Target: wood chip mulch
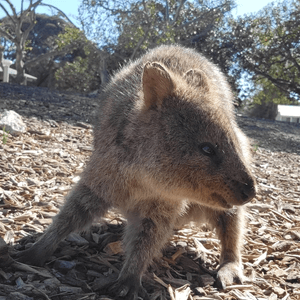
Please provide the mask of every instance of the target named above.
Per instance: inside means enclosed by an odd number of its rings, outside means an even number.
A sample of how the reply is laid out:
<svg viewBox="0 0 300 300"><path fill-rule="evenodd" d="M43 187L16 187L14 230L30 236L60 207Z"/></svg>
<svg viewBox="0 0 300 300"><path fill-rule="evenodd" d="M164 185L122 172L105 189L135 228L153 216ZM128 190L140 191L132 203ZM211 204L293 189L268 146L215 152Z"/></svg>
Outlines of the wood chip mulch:
<svg viewBox="0 0 300 300"><path fill-rule="evenodd" d="M73 95L71 105L62 101L44 105L41 100L23 99L12 92L0 99L3 108L12 109L21 114L27 126L27 132L19 136L13 136L0 131L0 238L0 265L4 266L0 271L0 300L17 299L104 299L113 299L103 293L116 277L122 267L123 257L121 235L126 221L117 212L111 211L101 223L95 223L87 232L71 235L61 243L49 262L42 269L11 261L7 251L7 244L11 255L15 251L28 248L47 227L63 202L64 197L77 181L92 151L92 127L86 114L82 114L86 109L91 115L95 108L93 99ZM247 118L239 116L239 122L242 128L253 140L252 144L254 157L253 168L259 187L259 194L248 206L248 224L246 230L243 253L244 274L247 278L243 285L232 285L221 291L216 288L213 270L217 269L220 253L220 247L215 235L204 226L199 228L191 224L176 232L164 250L162 256L155 261L144 277L144 285L152 300L159 299L184 300L212 299L267 300L295 300L300 298L300 140L300 127L282 123ZM6 144L2 142L3 135L6 135ZM64 100L72 95L63 95Z"/></svg>

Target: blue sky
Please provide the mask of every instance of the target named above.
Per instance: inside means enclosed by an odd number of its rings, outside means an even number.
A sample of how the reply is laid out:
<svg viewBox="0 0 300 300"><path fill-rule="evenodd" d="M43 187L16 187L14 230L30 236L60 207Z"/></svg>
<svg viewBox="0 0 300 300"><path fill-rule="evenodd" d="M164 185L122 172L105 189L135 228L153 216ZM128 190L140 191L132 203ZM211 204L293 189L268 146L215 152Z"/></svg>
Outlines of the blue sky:
<svg viewBox="0 0 300 300"><path fill-rule="evenodd" d="M76 16L78 15L78 10L77 12L78 7L82 0L44 0L43 3L52 5L57 7L61 10L72 20L75 25L79 26L76 20ZM256 12L261 9L265 6L272 1L268 0L236 0L237 8L233 11L237 15L243 15L243 14ZM21 0L11 0L11 3L20 11L20 6ZM0 8L0 17L4 16L3 12ZM24 5L26 8L28 1L24 0ZM44 13L45 11L44 9L40 10L39 8L38 12ZM5 2L4 0L0 0L3 5Z"/></svg>
<svg viewBox="0 0 300 300"><path fill-rule="evenodd" d="M237 7L234 12L237 16L239 15L243 15L243 14L256 12L261 9L268 4L272 2L271 0L236 0L237 6ZM72 17L77 15L78 14L77 9L79 5L81 2L81 0L49 0L45 0L44 3L48 3L58 7L60 9L73 21L76 22L74 17L73 19ZM12 0L12 2L18 3L21 1L19 0Z"/></svg>
<svg viewBox="0 0 300 300"><path fill-rule="evenodd" d="M249 13L254 13L258 11L273 1L267 0L251 0L253 1L245 0L236 0L237 7L235 10L236 15L243 15Z"/></svg>

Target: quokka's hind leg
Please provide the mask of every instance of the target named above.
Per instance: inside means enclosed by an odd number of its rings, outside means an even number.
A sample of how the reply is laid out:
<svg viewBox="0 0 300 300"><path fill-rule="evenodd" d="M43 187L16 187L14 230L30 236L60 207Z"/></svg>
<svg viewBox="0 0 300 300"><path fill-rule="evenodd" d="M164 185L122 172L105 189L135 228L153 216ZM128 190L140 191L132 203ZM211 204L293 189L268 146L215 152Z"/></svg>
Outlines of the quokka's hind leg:
<svg viewBox="0 0 300 300"><path fill-rule="evenodd" d="M43 265L48 258L52 255L60 241L70 234L71 232L80 231L88 227L92 222L95 217L100 217L104 215L110 206L103 199L99 198L86 186L79 182L70 192L66 197L66 201L57 216L54 217L53 222L38 241L30 248L17 254L17 260L23 262L39 266Z"/></svg>
<svg viewBox="0 0 300 300"><path fill-rule="evenodd" d="M154 210L155 202L151 210L150 200L146 205L149 209L143 208L143 215L138 212L133 212L127 216L128 224L127 223L124 239L126 257L124 265L121 271L117 282L113 287L111 291L118 296L126 297L126 299L136 299L140 296L144 299L148 299L147 294L142 286L141 281L142 276L154 257L158 255L172 233L174 220L176 217L172 207L167 208L166 206L159 205L159 209Z"/></svg>

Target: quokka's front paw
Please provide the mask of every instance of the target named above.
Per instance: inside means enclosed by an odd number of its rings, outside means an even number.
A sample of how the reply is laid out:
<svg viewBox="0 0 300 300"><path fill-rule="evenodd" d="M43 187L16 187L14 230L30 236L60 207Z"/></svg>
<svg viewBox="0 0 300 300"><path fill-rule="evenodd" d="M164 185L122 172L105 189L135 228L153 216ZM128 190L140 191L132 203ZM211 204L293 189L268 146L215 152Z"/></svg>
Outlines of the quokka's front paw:
<svg viewBox="0 0 300 300"><path fill-rule="evenodd" d="M242 284L244 279L244 275L243 274L241 265L238 263L232 262L228 262L222 264L217 272L217 284L218 288L223 289L225 289L227 285L228 286L234 284L232 283Z"/></svg>

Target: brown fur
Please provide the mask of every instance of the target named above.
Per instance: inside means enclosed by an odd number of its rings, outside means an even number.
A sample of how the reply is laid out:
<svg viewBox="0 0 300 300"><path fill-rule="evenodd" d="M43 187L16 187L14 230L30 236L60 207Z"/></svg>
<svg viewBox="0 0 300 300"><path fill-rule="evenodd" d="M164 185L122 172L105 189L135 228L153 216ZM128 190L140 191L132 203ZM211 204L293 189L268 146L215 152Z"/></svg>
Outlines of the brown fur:
<svg viewBox="0 0 300 300"><path fill-rule="evenodd" d="M228 84L219 69L195 51L177 46L162 46L149 52L140 59L128 65L115 75L105 89L101 97L98 118L94 133L94 151L80 181L67 197L66 202L52 224L39 241L31 248L21 254L21 260L39 265L43 264L55 249L59 241L75 230L79 231L90 225L95 217L101 217L110 207L118 207L128 220L124 239L126 247L126 259L117 284L119 294L134 298L139 294L146 297L141 285L141 278L153 258L162 248L172 233L173 228L190 221L207 222L216 228L222 247L220 266L218 273L219 280L223 286L230 284L235 280L242 281L240 248L241 250L244 217L242 205L251 200L255 194L255 183L250 171L250 155L247 139L237 126L233 110L232 95Z"/></svg>

